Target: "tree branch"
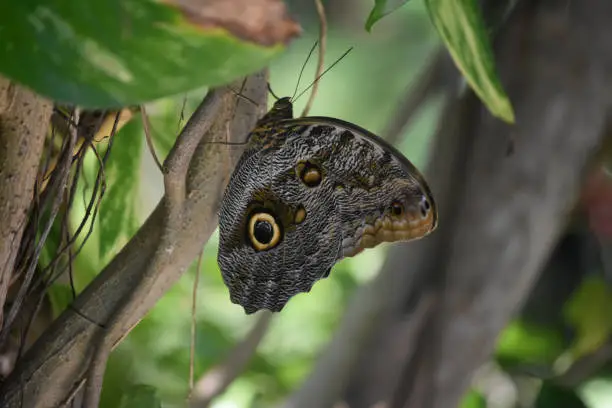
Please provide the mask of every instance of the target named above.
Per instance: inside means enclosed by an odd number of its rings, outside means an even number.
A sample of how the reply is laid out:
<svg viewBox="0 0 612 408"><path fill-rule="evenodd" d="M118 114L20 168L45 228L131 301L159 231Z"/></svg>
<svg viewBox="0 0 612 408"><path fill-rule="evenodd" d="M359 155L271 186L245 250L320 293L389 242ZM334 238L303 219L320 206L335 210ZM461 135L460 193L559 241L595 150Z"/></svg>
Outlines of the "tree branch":
<svg viewBox="0 0 612 408"><path fill-rule="evenodd" d="M228 89L214 89L207 94L203 101L193 114L178 137L175 144L164 161L164 184L166 197L176 205L181 205L185 197L186 189L186 177L188 168L192 157L196 149L203 137L211 127L221 107L224 95Z"/></svg>
<svg viewBox="0 0 612 408"><path fill-rule="evenodd" d="M222 394L233 381L243 372L267 331L274 316L271 312L263 310L259 318L244 340L234 347L224 362L211 369L201 378L197 381L190 399L190 406L193 408L204 408L208 407L214 398Z"/></svg>
<svg viewBox="0 0 612 408"><path fill-rule="evenodd" d="M204 244L216 227L219 201L230 174L222 168L231 168L231 157L241 151L234 146L231 152L228 146L204 143L227 133L228 122L232 119L235 105L235 119L231 125L230 139L242 140L262 113L262 109L241 102L230 92L226 91L214 121L193 154L187 177L187 195L178 217L168 217L169 200L165 196L136 234L111 262L77 298L71 308L62 313L23 357L11 375L0 389L0 407L55 406L65 401L68 391L81 383L100 338L105 338L104 344L115 344L133 327L180 276L198 254ZM261 107L266 105L266 72L249 77L244 93ZM130 297L132 292L137 292L140 296Z"/></svg>

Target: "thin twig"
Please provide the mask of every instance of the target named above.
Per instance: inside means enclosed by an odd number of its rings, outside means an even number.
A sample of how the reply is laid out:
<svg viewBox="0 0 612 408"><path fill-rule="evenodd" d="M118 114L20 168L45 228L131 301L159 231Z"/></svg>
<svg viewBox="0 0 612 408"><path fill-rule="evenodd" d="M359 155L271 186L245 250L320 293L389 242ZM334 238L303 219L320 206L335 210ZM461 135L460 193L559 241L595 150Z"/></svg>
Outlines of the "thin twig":
<svg viewBox="0 0 612 408"><path fill-rule="evenodd" d="M204 248L202 248L197 263L194 280L192 294L191 326L190 358L189 369L189 395L192 391L194 386L194 366L195 354L196 332L196 327L197 321L196 317L197 303L197 293L199 281L199 277L201 269L202 257L203 259Z"/></svg>
<svg viewBox="0 0 612 408"><path fill-rule="evenodd" d="M77 138L75 129L67 137L60 161L61 166L57 170L57 176L52 177L50 191L56 192L50 204L49 217L44 227L36 244L33 256L30 260L30 263L24 268L25 272L22 286L19 289L12 306L0 331L0 344L3 344L9 334L11 324L15 320L33 279L38 259L58 213L68 178L72 162L72 152Z"/></svg>
<svg viewBox="0 0 612 408"><path fill-rule="evenodd" d="M274 315L268 311L262 311L259 319L245 338L230 353L225 361L210 370L198 381L193 390L193 394L190 403L191 408L204 408L209 406L213 399L223 393L227 388L244 370L256 351L258 346L265 335L270 325L272 319Z"/></svg>
<svg viewBox="0 0 612 408"><path fill-rule="evenodd" d="M79 254L86 243L93 230L94 223L97 216L98 210L106 189L106 184L105 165L111 151L114 140L111 136L105 154L101 157L92 141L87 140L84 146L90 147L98 161L99 167L90 201L86 206L85 215L68 243L59 250L58 253L42 271L41 278L46 275L48 287L66 271L67 267L63 267L58 274L54 274L53 270L60 259L60 256L72 246L80 235L83 229L88 222L90 217L92 218L89 224L89 229L78 248L73 254L73 259ZM79 160L77 163L77 169L82 166L85 152L83 149L79 154ZM118 126L119 113L115 117L115 122ZM85 180L86 171L82 171ZM98 189L100 189L100 193L98 195Z"/></svg>
<svg viewBox="0 0 612 408"><path fill-rule="evenodd" d="M572 365L564 372L553 379L554 383L558 384L564 387L573 388L578 386L597 372L612 359L612 342L608 341L596 350L591 353L581 357L572 363Z"/></svg>
<svg viewBox="0 0 612 408"><path fill-rule="evenodd" d="M148 116L145 109L145 105L140 105L140 110L142 118L144 131L147 144L151 154L159 170L163 173L163 168L161 163L155 151L155 148L152 140L150 128L150 124Z"/></svg>
<svg viewBox="0 0 612 408"><path fill-rule="evenodd" d="M99 143L110 138L111 134L116 134L133 116L133 111L129 108L119 109L114 115L116 117L112 119L112 112L106 111L101 111L96 120L96 124L87 124L92 120L87 117L92 115L92 111L83 113L77 125L70 118L65 119L68 128L73 127L77 129L77 141L73 149L74 154L73 160L75 160L79 153L87 143ZM55 158L49 165L46 171L41 190L42 191L46 190L46 182L48 178L53 171L56 164Z"/></svg>
<svg viewBox="0 0 612 408"><path fill-rule="evenodd" d="M307 116L314 102L314 99L318 90L318 78L322 75L324 67L324 56L326 48L327 24L325 10L321 0L314 0L316 7L320 23L319 36L319 52L317 70L315 76L315 81L313 85L311 93L302 113L301 116Z"/></svg>

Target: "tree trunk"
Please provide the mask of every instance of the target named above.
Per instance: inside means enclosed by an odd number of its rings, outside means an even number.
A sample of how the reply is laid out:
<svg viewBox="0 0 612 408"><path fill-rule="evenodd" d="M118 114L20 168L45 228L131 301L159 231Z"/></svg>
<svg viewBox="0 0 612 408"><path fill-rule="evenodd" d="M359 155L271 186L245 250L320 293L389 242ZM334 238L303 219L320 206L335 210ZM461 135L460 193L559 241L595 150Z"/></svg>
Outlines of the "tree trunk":
<svg viewBox="0 0 612 408"><path fill-rule="evenodd" d="M14 268L22 237L28 218L28 214L33 198L34 187L52 110L52 103L27 89L0 76L0 245L0 327L3 322L3 309L9 285L13 277Z"/></svg>

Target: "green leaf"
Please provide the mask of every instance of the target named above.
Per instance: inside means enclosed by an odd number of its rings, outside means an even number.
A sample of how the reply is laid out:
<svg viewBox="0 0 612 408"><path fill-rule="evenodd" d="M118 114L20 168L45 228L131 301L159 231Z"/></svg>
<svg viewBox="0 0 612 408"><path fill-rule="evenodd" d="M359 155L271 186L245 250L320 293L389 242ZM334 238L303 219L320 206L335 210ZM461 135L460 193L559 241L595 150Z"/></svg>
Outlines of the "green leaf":
<svg viewBox="0 0 612 408"><path fill-rule="evenodd" d="M511 363L518 364L529 364L534 363L551 364L562 354L565 349L565 345L562 335L555 330L539 326L517 320L510 323L503 331L498 341L495 357L505 365Z"/></svg>
<svg viewBox="0 0 612 408"><path fill-rule="evenodd" d="M366 22L365 29L370 32L374 24L387 15L391 13L409 1L410 0L375 0L375 4L372 9L370 13Z"/></svg>
<svg viewBox="0 0 612 408"><path fill-rule="evenodd" d="M123 127L113 138L112 150L107 161L105 171L107 187L105 195L102 200L100 211L100 235L99 246L100 258L102 259L124 239L129 239L136 232L140 221L137 216L138 196L138 190L140 178L140 170L144 138L141 118L139 114Z"/></svg>
<svg viewBox="0 0 612 408"><path fill-rule="evenodd" d="M460 408L487 408L487 402L485 398L482 394L477 391L472 389L473 390L469 390L463 398L460 404Z"/></svg>
<svg viewBox="0 0 612 408"><path fill-rule="evenodd" d="M539 392L534 404L534 408L557 408L561 407L566 408L587 408L587 406L580 398L575 391L557 386L549 382L544 382Z"/></svg>
<svg viewBox="0 0 612 408"><path fill-rule="evenodd" d="M493 115L500 118L509 123L514 123L515 119L512 106L497 77L492 51L485 27L476 0L425 0L431 21L437 30L460 71L464 76L471 87L484 103Z"/></svg>
<svg viewBox="0 0 612 408"><path fill-rule="evenodd" d="M576 339L572 349L572 353L574 358L596 351L600 347L609 339L612 333L612 288L601 276L588 277L575 292L565 306L563 312L564 317L570 326L574 328L576 333Z"/></svg>
<svg viewBox="0 0 612 408"><path fill-rule="evenodd" d="M178 8L155 0L116 0L94 1L29 0L0 2L0 73L11 79L26 85L39 93L59 102L77 104L84 107L112 107L138 104L204 86L217 86L261 69L284 48L282 43L266 46L243 40L224 29L204 23L198 25ZM283 20L285 24L298 24Z"/></svg>
<svg viewBox="0 0 612 408"><path fill-rule="evenodd" d="M142 384L138 384L130 387L122 397L121 401L120 408L161 408L162 406L161 402L157 394L157 389L151 386Z"/></svg>

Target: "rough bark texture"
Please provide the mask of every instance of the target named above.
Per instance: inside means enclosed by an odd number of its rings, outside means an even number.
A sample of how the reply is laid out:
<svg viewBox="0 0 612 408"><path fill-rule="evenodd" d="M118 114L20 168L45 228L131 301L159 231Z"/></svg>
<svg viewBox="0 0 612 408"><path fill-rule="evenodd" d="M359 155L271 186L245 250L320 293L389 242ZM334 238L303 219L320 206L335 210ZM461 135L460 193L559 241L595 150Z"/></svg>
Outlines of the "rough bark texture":
<svg viewBox="0 0 612 408"><path fill-rule="evenodd" d="M0 77L0 244L0 326L4 319L2 310L13 273L15 263L33 196L34 187L53 104L27 89Z"/></svg>
<svg viewBox="0 0 612 408"><path fill-rule="evenodd" d="M493 118L470 92L459 100L452 99L440 123L427 176L440 207L440 228L427 239L404 246L396 245L367 297L356 296L343 322L360 321L352 330L339 330L329 348L343 365L314 371L303 386L309 393L298 391L291 401L291 407L330 407L342 396L324 391L329 384L353 378L345 395L350 408L381 406L421 408L456 408L470 382L474 371L490 356L500 331L525 300L567 221L569 211L575 202L588 160L598 148L609 118L611 97L607 90L612 84L612 58L608 52L612 30L612 4L604 0L588 0L581 2L559 2L551 0L525 0L520 2L495 41L498 72L515 108L517 124L509 126ZM409 330L415 316L421 320L419 303L434 302L422 331ZM361 303L368 298L378 301L376 321ZM333 348L339 344L352 344L356 338L367 346L356 351L351 347ZM326 351L317 368L331 355Z"/></svg>
<svg viewBox="0 0 612 408"><path fill-rule="evenodd" d="M189 172L181 178L186 181L185 195L178 218L167 218L167 201L172 201L169 196L182 188L170 183L166 183L166 195L135 236L84 291L78 296L73 305L60 316L22 358L11 375L0 389L0 407L55 407L66 401L72 391L81 386L99 337L110 332L113 342L117 342L133 327L180 276L197 256L217 224L217 211L220 198L237 157L241 151L240 147L205 143L212 140L236 142L243 140L265 108L267 74L262 72L249 78L242 93L259 103L258 108L229 92L218 90L220 99L213 122L192 157L181 153L184 133L177 139L174 170L181 165L180 160L187 160ZM186 127L196 131L199 127L194 115ZM138 290L146 295L131 299L131 294ZM129 308L124 308L126 298L130 298ZM168 243L168 237L172 237L172 242ZM241 82L233 87L240 88Z"/></svg>

